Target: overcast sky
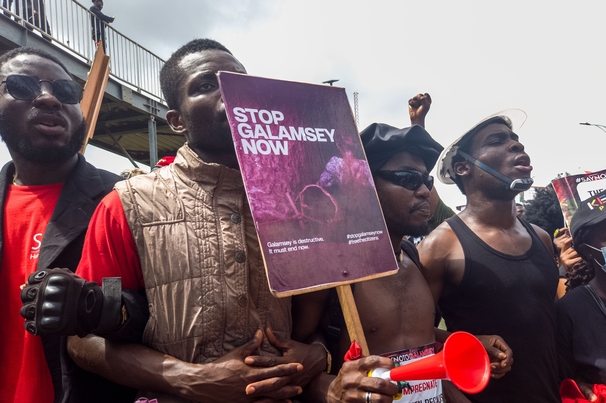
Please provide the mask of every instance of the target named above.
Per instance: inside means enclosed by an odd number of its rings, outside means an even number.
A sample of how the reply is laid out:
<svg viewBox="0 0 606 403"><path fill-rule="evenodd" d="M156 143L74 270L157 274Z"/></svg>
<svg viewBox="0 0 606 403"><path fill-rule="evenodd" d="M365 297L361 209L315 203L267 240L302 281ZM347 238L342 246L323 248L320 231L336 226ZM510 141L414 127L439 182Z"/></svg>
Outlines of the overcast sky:
<svg viewBox="0 0 606 403"><path fill-rule="evenodd" d="M579 121L606 124L606 83L605 74L606 2L598 0L556 1L531 0L481 1L458 0L418 1L254 0L105 0L104 13L117 16L113 27L166 60L179 46L194 38L209 37L222 42L244 64L250 74L297 81L317 83L330 79L340 79L337 84L345 88L353 105L353 92L359 92L360 130L375 121L408 127L407 99L420 92L430 92L433 102L426 126L434 138L445 146L485 116L506 108L519 108L527 111L528 119L519 134L532 160L535 185L545 185L560 172L606 169L606 162L602 154L606 134L595 127L580 126ZM455 186L442 185L437 188L450 206L465 203ZM102 165L95 152L88 151L86 156L97 165ZM89 1L79 0L88 7Z"/></svg>

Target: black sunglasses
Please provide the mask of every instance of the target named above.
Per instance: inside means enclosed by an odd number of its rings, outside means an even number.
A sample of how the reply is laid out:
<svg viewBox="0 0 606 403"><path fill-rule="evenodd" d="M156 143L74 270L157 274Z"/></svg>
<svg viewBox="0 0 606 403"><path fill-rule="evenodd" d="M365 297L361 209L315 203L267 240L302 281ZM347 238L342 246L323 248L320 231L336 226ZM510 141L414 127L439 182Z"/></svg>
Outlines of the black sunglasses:
<svg viewBox="0 0 606 403"><path fill-rule="evenodd" d="M394 184L405 188L412 191L416 190L423 184L431 191L433 187L434 180L433 176L424 174L418 171L412 170L385 170L377 172L377 175L384 179L389 181Z"/></svg>
<svg viewBox="0 0 606 403"><path fill-rule="evenodd" d="M77 104L81 101L83 93L83 89L76 81L60 79L54 81L48 80L40 80L36 77L24 75L8 75L4 81L0 85L6 84L8 93L14 98L18 100L31 101L37 98L42 93L41 82L47 82L52 84L52 93L61 103L68 104Z"/></svg>

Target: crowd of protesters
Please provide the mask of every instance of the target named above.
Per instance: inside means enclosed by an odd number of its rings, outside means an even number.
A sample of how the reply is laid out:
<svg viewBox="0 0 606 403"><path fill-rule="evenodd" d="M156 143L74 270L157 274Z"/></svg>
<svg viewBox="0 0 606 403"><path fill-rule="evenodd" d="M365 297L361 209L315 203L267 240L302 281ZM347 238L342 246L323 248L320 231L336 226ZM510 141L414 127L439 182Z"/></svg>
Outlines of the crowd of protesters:
<svg viewBox="0 0 606 403"><path fill-rule="evenodd" d="M532 186L530 160L516 131L526 114L516 109L487 116L444 149L424 128L432 98L423 93L409 100L410 127L402 129L377 122L359 133L399 267L397 274L356 284L353 293L371 355L352 355L344 321L333 290L277 299L271 294L216 75L217 71L248 73L240 61L223 45L210 39L195 39L177 50L161 69L160 83L169 108L166 118L173 131L187 139L173 160L149 172L129 171L120 177L92 166L78 153L84 137L84 121L79 105L83 90L60 61L42 50L21 47L0 56L0 134L13 159L0 172L1 223L0 303L4 318L0 331L0 402L130 402L152 398L160 402L392 402L396 396L403 402L560 402L563 398L600 399L606 379L606 267L606 193L581 203L569 229L561 228L554 240L546 231L524 219L524 206L515 204L516 195ZM393 356L434 355L454 331L467 331L479 339L490 358L491 380L480 394L463 393L447 380L403 390L403 385L366 376L371 369L395 367ZM458 216L438 198L430 172L435 167L439 181L456 185L467 198L467 206ZM560 265L568 291L556 303ZM407 237L425 238L416 247ZM436 327L442 317L446 327Z"/></svg>

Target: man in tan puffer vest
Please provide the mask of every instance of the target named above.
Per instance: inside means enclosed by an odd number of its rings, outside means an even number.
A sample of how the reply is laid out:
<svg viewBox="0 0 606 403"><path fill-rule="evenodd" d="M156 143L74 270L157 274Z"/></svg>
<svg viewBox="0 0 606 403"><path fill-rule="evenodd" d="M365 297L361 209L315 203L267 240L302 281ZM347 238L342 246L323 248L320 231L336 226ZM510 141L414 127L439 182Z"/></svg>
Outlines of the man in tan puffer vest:
<svg viewBox="0 0 606 403"><path fill-rule="evenodd" d="M311 346L289 340L292 327L290 298L274 299L269 290L257 239L216 77L218 70L245 73L245 69L224 46L207 38L190 42L173 54L161 71L161 85L170 109L166 119L174 131L185 136L187 143L179 149L174 163L150 174L134 177L119 186L102 201L92 220L78 274L87 280L100 282L103 277L121 277L124 289L144 289L149 303L150 317L143 338L145 345L118 344L93 336L82 339L74 336L69 341L70 356L83 368L129 386L141 389L147 397L159 397L160 402L202 401L215 402L280 401L294 397L310 379L326 367L326 353L320 345Z"/></svg>

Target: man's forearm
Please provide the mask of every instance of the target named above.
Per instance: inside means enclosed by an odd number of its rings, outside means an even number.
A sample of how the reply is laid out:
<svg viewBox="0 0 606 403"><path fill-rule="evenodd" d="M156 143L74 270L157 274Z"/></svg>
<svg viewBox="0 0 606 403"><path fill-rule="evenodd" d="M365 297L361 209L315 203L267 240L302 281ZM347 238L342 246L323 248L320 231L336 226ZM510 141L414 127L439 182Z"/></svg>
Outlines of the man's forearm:
<svg viewBox="0 0 606 403"><path fill-rule="evenodd" d="M92 9L90 11L95 14L96 17L100 20L106 22L113 22L114 18L111 17L104 14L100 11Z"/></svg>
<svg viewBox="0 0 606 403"><path fill-rule="evenodd" d="M205 365L195 365L181 361L173 357L159 352L142 345L134 344L127 344L108 340L96 336L90 335L84 338L73 336L68 339L68 351L75 363L87 371L95 373L117 383L138 389L151 390L185 398L189 398L184 382L195 371L200 380L211 378L203 374Z"/></svg>
<svg viewBox="0 0 606 403"><path fill-rule="evenodd" d="M301 393L301 386L291 384L297 373L303 370L303 364L295 362L277 364L270 361L265 365L251 365L244 363L260 346L263 340L263 331L257 330L251 340L241 346L234 349L210 363L200 364L186 362L139 344L127 344L88 335L86 338L70 337L68 341L68 351L73 360L84 369L97 374L117 383L131 387L180 397L187 400L223 403L240 402L252 402L265 396L276 401L291 398Z"/></svg>

